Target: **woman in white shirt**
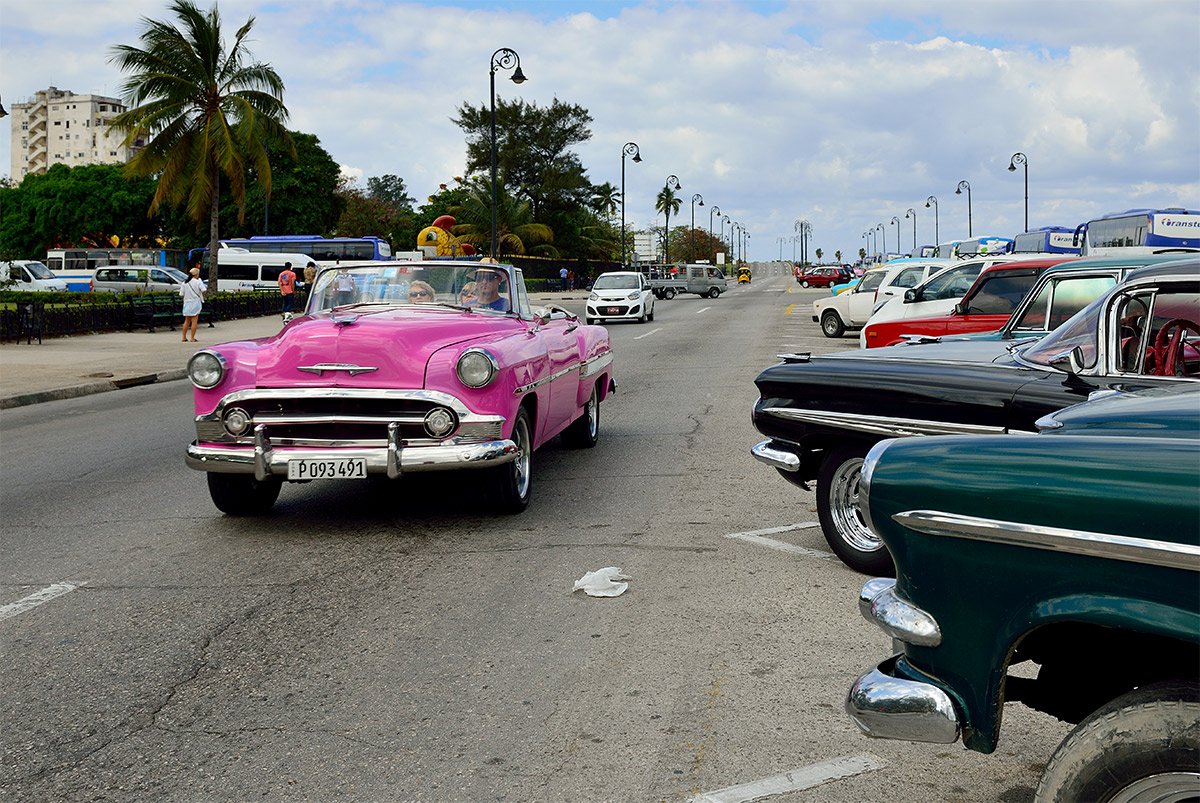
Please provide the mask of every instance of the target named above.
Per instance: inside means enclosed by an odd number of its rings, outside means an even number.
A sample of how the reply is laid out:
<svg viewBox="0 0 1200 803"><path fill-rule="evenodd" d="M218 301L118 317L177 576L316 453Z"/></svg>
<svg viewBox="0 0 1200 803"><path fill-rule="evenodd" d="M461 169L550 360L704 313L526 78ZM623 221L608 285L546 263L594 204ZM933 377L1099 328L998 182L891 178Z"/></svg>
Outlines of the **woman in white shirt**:
<svg viewBox="0 0 1200 803"><path fill-rule="evenodd" d="M200 267L192 267L189 272L191 277L180 287L180 292L183 299L183 306L182 313L183 317L182 336L183 342L188 342L189 326L191 333L191 342L197 342L196 336L198 324L198 318L203 306L203 299L206 289L206 285L200 278Z"/></svg>

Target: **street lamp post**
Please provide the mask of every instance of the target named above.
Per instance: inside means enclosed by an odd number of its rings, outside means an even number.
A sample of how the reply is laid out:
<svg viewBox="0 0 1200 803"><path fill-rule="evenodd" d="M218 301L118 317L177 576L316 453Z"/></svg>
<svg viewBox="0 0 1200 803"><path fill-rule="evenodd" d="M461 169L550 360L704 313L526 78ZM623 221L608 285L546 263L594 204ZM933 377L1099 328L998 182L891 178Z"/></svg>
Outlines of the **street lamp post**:
<svg viewBox="0 0 1200 803"><path fill-rule="evenodd" d="M938 201L936 197L930 194L924 206L928 208L932 205L934 210L935 218L935 246L940 245L940 237L938 217Z"/></svg>
<svg viewBox="0 0 1200 803"><path fill-rule="evenodd" d="M622 147L621 166L621 230L622 252L622 268L627 267L626 258L625 193L625 159L627 155L632 156L632 162L641 163L639 146L633 142L628 142Z"/></svg>
<svg viewBox="0 0 1200 803"><path fill-rule="evenodd" d="M696 261L695 236L695 225L694 218L695 208L698 202L700 206L704 205L702 194L694 193L691 199L691 226L690 230L691 258L693 262Z"/></svg>
<svg viewBox="0 0 1200 803"><path fill-rule="evenodd" d="M860 238L864 240L864 251L870 252L871 244L869 236L869 232L863 232Z"/></svg>
<svg viewBox="0 0 1200 803"><path fill-rule="evenodd" d="M906 219L911 216L913 223L913 253L910 255L914 257L918 256L917 251L917 222L916 218L917 214L915 210L910 207L906 212Z"/></svg>
<svg viewBox="0 0 1200 803"><path fill-rule="evenodd" d="M968 238L973 237L972 211L971 200L971 186L967 180L961 180L958 184L955 194L961 195L964 188L967 192L968 206Z"/></svg>
<svg viewBox="0 0 1200 803"><path fill-rule="evenodd" d="M744 262L748 262L746 251L748 250L748 243L751 236L747 230L743 229L742 232L743 237L742 250L742 258Z"/></svg>
<svg viewBox="0 0 1200 803"><path fill-rule="evenodd" d="M902 248L900 241L901 240L900 233L900 218L897 216L893 216L890 223L896 225L897 229L896 236L896 242L897 252L901 254Z"/></svg>
<svg viewBox="0 0 1200 803"><path fill-rule="evenodd" d="M881 223L875 225L875 229L880 232L881 236L880 240L881 244L881 252L882 260L886 262L887 255L886 246L886 227Z"/></svg>
<svg viewBox="0 0 1200 803"><path fill-rule="evenodd" d="M669 200L664 192L664 209L665 217L664 240L664 263L669 265L669 227L670 205ZM664 186L664 190L672 189L681 190L682 188L676 175L672 174L667 177Z"/></svg>
<svg viewBox="0 0 1200 803"><path fill-rule="evenodd" d="M1021 152L1017 152L1010 159L1009 171L1015 172L1017 163L1024 166L1024 231L1029 232L1028 209L1028 165L1027 156Z"/></svg>
<svg viewBox="0 0 1200 803"><path fill-rule="evenodd" d="M726 224L731 222L729 216L724 216L721 220L721 226L718 239L720 239L723 245L726 243L724 236L724 228ZM729 254L732 256L732 253Z"/></svg>
<svg viewBox="0 0 1200 803"><path fill-rule="evenodd" d="M709 230L710 240L709 244L711 247L713 236L712 227L714 214L721 216L721 211L719 207L715 205L710 207L710 225ZM713 258L714 264L716 260L715 249L714 250Z"/></svg>
<svg viewBox="0 0 1200 803"><path fill-rule="evenodd" d="M497 255L497 147L495 96L495 74L498 69L511 69L515 67L511 80L518 85L528 80L521 69L518 53L508 48L500 48L493 53L490 64L491 131L491 219L490 256L494 261Z"/></svg>

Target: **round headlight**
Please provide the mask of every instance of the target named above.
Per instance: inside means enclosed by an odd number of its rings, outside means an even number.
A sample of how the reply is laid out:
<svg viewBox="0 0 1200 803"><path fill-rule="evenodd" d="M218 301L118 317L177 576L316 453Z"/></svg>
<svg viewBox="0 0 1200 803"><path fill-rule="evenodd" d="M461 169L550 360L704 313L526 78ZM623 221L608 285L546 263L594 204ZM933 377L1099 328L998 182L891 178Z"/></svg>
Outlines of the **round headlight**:
<svg viewBox="0 0 1200 803"><path fill-rule="evenodd" d="M639 299L641 295L639 291L636 291L631 293L627 296L627 300L631 301L635 301Z"/></svg>
<svg viewBox="0 0 1200 803"><path fill-rule="evenodd" d="M226 431L233 436L239 436L245 433L249 428L252 420L250 414L245 409L234 407L227 411L224 415L223 421Z"/></svg>
<svg viewBox="0 0 1200 803"><path fill-rule="evenodd" d="M456 369L459 378L467 387L480 388L489 384L494 378L499 369L493 357L488 353L480 349L474 349L464 352L459 358Z"/></svg>
<svg viewBox="0 0 1200 803"><path fill-rule="evenodd" d="M442 407L437 407L427 413L424 420L424 425L428 434L436 438L442 438L449 434L455 426L455 417L452 412Z"/></svg>
<svg viewBox="0 0 1200 803"><path fill-rule="evenodd" d="M588 300L591 301L595 301L599 300L599 296L597 293L593 292L589 294Z"/></svg>
<svg viewBox="0 0 1200 803"><path fill-rule="evenodd" d="M193 355L188 363L188 376L196 387L203 389L210 389L216 386L222 381L225 371L224 361L218 354L208 351L200 351Z"/></svg>

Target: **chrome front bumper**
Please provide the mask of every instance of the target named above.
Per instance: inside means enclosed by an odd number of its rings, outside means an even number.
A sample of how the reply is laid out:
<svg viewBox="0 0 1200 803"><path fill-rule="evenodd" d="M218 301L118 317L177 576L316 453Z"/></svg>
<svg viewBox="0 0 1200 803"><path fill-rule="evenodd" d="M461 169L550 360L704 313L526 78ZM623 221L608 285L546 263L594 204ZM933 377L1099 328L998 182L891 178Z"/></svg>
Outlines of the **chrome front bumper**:
<svg viewBox="0 0 1200 803"><path fill-rule="evenodd" d="M752 456L761 462L781 470L791 472L797 472L800 467L800 458L794 453L781 450L772 446L773 441L768 440L757 444L751 448Z"/></svg>
<svg viewBox="0 0 1200 803"><path fill-rule="evenodd" d="M858 678L849 691L845 705L846 711L862 732L871 737L943 744L955 743L959 735L959 723L952 701L946 693L934 685L895 676L894 669L898 656L894 656L878 666L867 671Z"/></svg>
<svg viewBox="0 0 1200 803"><path fill-rule="evenodd" d="M894 668L901 655L896 655L862 674L851 687L845 703L846 712L860 729L870 737L945 744L957 742L960 729L957 713L949 695L935 685L898 676ZM905 643L934 648L941 643L941 630L931 615L899 596L895 589L896 580L889 578L874 578L865 583L859 595L859 607L863 616L889 634L901 649Z"/></svg>
<svg viewBox="0 0 1200 803"><path fill-rule="evenodd" d="M385 447L277 447L272 445L261 427L256 427L253 445L227 445L192 443L187 447L186 460L188 467L198 470L220 473L253 474L259 481L271 476L286 477L289 459L330 459L365 458L368 474L380 474L396 480L405 473L492 467L510 462L518 456L519 448L511 439L501 439L471 444L404 446L394 426L389 428L388 442Z"/></svg>

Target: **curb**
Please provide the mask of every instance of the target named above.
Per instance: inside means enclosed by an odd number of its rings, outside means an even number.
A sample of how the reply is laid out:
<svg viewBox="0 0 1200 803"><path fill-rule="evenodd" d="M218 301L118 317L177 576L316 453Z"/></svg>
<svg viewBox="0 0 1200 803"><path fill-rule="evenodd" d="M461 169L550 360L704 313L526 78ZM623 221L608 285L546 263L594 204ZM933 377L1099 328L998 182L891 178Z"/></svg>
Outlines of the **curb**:
<svg viewBox="0 0 1200 803"><path fill-rule="evenodd" d="M162 372L72 386L0 398L0 410L9 409L52 401L69 399L133 387L183 379L187 376L186 369L173 369Z"/></svg>

